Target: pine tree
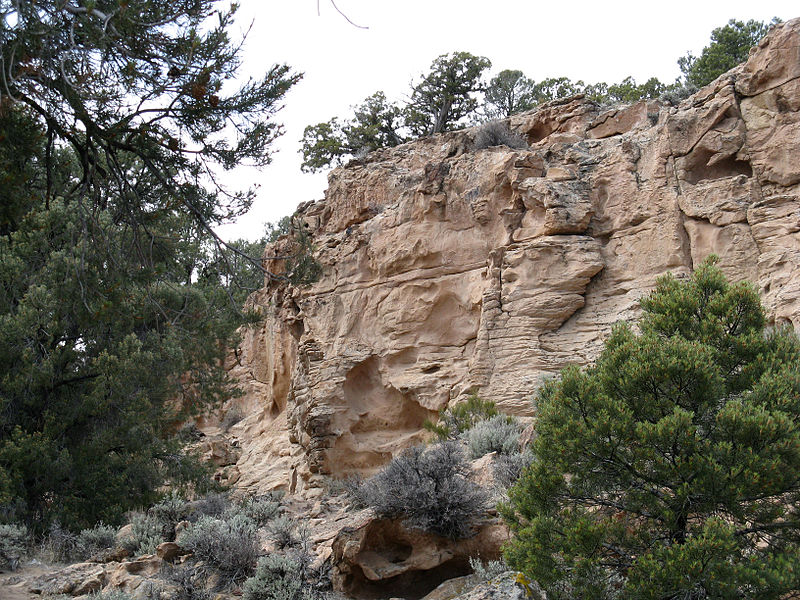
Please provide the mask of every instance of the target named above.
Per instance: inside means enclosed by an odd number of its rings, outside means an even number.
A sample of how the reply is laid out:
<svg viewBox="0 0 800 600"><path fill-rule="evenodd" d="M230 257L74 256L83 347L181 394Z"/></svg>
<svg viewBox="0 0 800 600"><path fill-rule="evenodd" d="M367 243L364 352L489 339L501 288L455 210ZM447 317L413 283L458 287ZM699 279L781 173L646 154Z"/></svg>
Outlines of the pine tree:
<svg viewBox="0 0 800 600"><path fill-rule="evenodd" d="M641 304L643 313L638 332L627 323L615 327L596 365L586 369L570 368L544 386L537 398L539 414L534 445L535 461L513 490L504 512L515 534L506 551L509 563L543 585L550 598L778 598L797 587L800 553L800 344L792 329L765 328L765 317L756 292L749 283L729 284L711 259L702 265L686 283L667 275Z"/></svg>

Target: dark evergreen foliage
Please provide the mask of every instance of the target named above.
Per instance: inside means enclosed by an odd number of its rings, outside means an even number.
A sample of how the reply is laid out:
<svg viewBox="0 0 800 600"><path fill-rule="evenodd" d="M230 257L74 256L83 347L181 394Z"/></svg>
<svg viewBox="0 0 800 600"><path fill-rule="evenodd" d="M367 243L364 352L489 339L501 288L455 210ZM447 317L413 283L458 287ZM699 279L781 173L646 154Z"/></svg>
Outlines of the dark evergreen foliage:
<svg viewBox="0 0 800 600"><path fill-rule="evenodd" d="M405 123L415 137L421 137L455 129L465 124L463 120L475 112L479 105L476 94L485 88L482 79L484 71L491 67L491 61L487 58L473 55L467 52L456 52L437 57L431 65L430 69L413 88L410 100L404 110Z"/></svg>
<svg viewBox="0 0 800 600"><path fill-rule="evenodd" d="M487 60L464 51L438 57L431 65L431 69L412 89L410 100L402 107L388 102L383 92L379 91L354 108L353 118L341 124L337 118L306 127L302 141L303 162L301 168L305 172L313 172L342 164L348 157L359 157L374 150L395 146L414 138L450 130L464 125L464 119L475 113L478 107L476 93L482 90L481 74L492 64Z"/></svg>
<svg viewBox="0 0 800 600"><path fill-rule="evenodd" d="M750 19L746 22L732 19L724 26L714 29L711 34L711 43L703 49L699 57L695 57L690 53L679 59L678 63L687 85L701 87L711 82L721 75L747 59L750 49L757 44L768 32L772 25L781 22L777 17L768 24Z"/></svg>
<svg viewBox="0 0 800 600"><path fill-rule="evenodd" d="M220 365L243 317L239 303L260 283L260 248L253 260L239 260L253 249L237 244L223 245L211 227L246 210L252 196L249 192L227 194L214 184L214 169L247 161L263 164L269 161L269 144L281 131L273 118L287 89L299 78L284 65L272 67L263 78L226 93L238 67L240 45L227 37L234 9L219 11L213 0L66 2L5 2L0 58L0 271L0 520L21 519L41 532L54 522L75 530L103 522L116 523L127 509L152 504L164 482L202 484L205 474L172 434L178 420L234 394Z"/></svg>
<svg viewBox="0 0 800 600"><path fill-rule="evenodd" d="M505 69L490 80L485 90L484 101L484 112L486 117L491 120L501 119L533 108L536 104L534 88L535 83L524 75L522 71Z"/></svg>
<svg viewBox="0 0 800 600"><path fill-rule="evenodd" d="M569 368L539 391L533 463L512 490L504 513L515 534L505 553L510 564L544 586L550 598L780 598L800 584L796 567L800 558L800 344L792 329L767 329L757 294L749 283L729 284L710 259L685 283L669 275L661 279L656 290L644 300L639 334L627 324L616 326L595 366L583 370Z"/></svg>

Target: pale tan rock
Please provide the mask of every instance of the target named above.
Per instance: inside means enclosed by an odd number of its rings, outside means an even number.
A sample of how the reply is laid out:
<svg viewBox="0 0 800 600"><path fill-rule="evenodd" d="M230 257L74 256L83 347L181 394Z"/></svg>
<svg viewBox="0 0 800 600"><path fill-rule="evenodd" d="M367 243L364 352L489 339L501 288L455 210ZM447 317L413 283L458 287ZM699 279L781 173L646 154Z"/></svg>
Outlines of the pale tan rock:
<svg viewBox="0 0 800 600"><path fill-rule="evenodd" d="M399 594L419 597L429 592L444 580L470 573L469 558L479 555L487 561L499 557L500 547L508 538L508 531L501 524L490 524L482 528L475 537L454 541L423 532L405 529L399 522L373 518L366 514L364 520L359 526L343 529L333 542L331 561L333 588L350 596Z"/></svg>
<svg viewBox="0 0 800 600"><path fill-rule="evenodd" d="M163 542L156 547L156 556L166 562L173 562L180 554L185 553L184 549L175 542Z"/></svg>
<svg viewBox="0 0 800 600"><path fill-rule="evenodd" d="M133 532L131 524L126 524L118 530L115 536L115 541L116 545L122 547L128 541L133 537Z"/></svg>
<svg viewBox="0 0 800 600"><path fill-rule="evenodd" d="M770 33L761 41L756 49L751 51L750 57L736 80L737 91L744 96L753 96L767 89L775 88L800 77L800 56L798 52L797 29L797 18L782 24L776 25Z"/></svg>
<svg viewBox="0 0 800 600"><path fill-rule="evenodd" d="M555 182L566 181L576 179L576 174L574 170L568 167L557 166L548 168L545 175L547 179Z"/></svg>
<svg viewBox="0 0 800 600"><path fill-rule="evenodd" d="M74 588L72 589L71 594L74 596L81 596L95 593L101 590L104 584L105 578L105 572L100 572L95 575L91 576L83 581Z"/></svg>
<svg viewBox="0 0 800 600"><path fill-rule="evenodd" d="M788 186L800 182L796 158L800 149L800 116L797 112L800 108L800 80L793 80L780 87L766 90L756 96L744 98L741 103L743 119L746 125L747 146L752 166L763 180L783 186Z"/></svg>
<svg viewBox="0 0 800 600"><path fill-rule="evenodd" d="M424 421L475 390L510 414L536 416L531 400L541 382L569 364L586 365L595 359L614 322L639 318L639 301L667 271L683 278L712 252L720 256L720 268L734 280L749 279L757 285L770 320L800 326L800 150L800 20L778 25L747 61L676 106L650 101L608 109L579 96L558 100L507 120L512 130L527 138L531 149L474 149L474 130L452 132L381 151L330 173L325 200L302 204L295 219L310 233L323 274L317 283L300 289L274 279L249 300L266 316L261 326L243 332L243 345L229 358L230 373L244 385L245 397L235 400L247 416L230 431L238 441L241 455L222 475L247 492L281 489L308 496L324 476L370 475L407 447L425 440ZM292 242L282 239L266 256L278 255ZM265 265L278 273L280 261L267 259Z"/></svg>
<svg viewBox="0 0 800 600"><path fill-rule="evenodd" d="M133 560L124 562L119 565L114 573L126 573L134 575L152 575L158 573L164 563L161 558L155 555L143 555Z"/></svg>
<svg viewBox="0 0 800 600"><path fill-rule="evenodd" d="M658 120L660 106L654 102L648 103L643 100L632 105L616 108L599 115L590 125L587 131L589 137L598 139L626 133L636 128L647 126Z"/></svg>
<svg viewBox="0 0 800 600"><path fill-rule="evenodd" d="M107 567L106 589L117 589L128 592L141 598L142 594L136 591L142 590L146 583L160 572L164 564L162 559L154 555L145 555L134 560L116 564L111 563Z"/></svg>
<svg viewBox="0 0 800 600"><path fill-rule="evenodd" d="M106 566L93 563L78 563L53 571L32 579L27 586L29 592L34 594L57 595L61 594L75 596L88 594L99 590L106 580Z"/></svg>
<svg viewBox="0 0 800 600"><path fill-rule="evenodd" d="M509 571L487 581L480 581L473 575L446 581L429 594L424 596L423 600L543 600L547 597L536 584L528 582L523 575Z"/></svg>
<svg viewBox="0 0 800 600"><path fill-rule="evenodd" d="M206 436L197 446L204 461L209 462L219 467L222 467L236 464L241 455L241 450L231 445L228 439L222 435L215 435L214 437Z"/></svg>
<svg viewBox="0 0 800 600"><path fill-rule="evenodd" d="M431 592L425 595L422 600L451 600L460 596L472 590L481 583L476 575L472 574L450 579L441 584Z"/></svg>

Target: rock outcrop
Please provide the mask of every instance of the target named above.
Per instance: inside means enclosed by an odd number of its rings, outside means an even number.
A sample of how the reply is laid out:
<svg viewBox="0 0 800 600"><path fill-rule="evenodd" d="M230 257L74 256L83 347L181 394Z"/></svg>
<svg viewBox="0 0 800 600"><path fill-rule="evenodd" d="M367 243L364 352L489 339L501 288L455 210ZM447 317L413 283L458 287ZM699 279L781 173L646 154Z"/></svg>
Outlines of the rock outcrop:
<svg viewBox="0 0 800 600"><path fill-rule="evenodd" d="M372 473L404 448L421 441L423 420L474 390L506 412L526 416L535 414L530 400L540 381L570 363L587 364L595 358L613 323L638 317L638 301L664 272L685 276L710 253L718 254L721 268L734 280L748 279L757 286L772 322L800 324L800 74L800 19L776 26L745 62L678 105L654 101L607 108L576 96L509 119L510 127L529 141L530 149L474 148L475 129L444 134L378 152L331 173L325 200L300 206L297 217L311 234L323 272L318 282L304 289L273 280L251 300L266 316L262 326L247 332L231 368L247 390L238 401L247 417L233 427L242 450L231 479L247 490L280 488L313 496L323 478Z"/></svg>
<svg viewBox="0 0 800 600"><path fill-rule="evenodd" d="M333 542L331 560L332 582L335 589L350 597L363 598L391 597L420 598L435 588L443 581L471 574L470 558L480 556L485 560L494 560L499 557L501 545L508 540L508 530L500 523L491 523L481 529L475 537L456 541L419 531L409 530L396 521L377 519L367 512L362 521L341 530Z"/></svg>

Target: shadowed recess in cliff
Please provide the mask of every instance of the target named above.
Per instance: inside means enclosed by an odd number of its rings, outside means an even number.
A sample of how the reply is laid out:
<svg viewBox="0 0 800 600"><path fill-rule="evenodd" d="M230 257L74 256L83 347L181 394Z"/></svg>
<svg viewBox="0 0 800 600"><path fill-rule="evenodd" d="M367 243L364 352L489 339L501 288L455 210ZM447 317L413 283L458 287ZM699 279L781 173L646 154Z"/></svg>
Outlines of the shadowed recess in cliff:
<svg viewBox="0 0 800 600"><path fill-rule="evenodd" d="M422 407L410 393L403 393L390 384L384 382L380 369L380 360L373 356L357 364L347 373L342 390L342 401L343 411L336 415L333 425L334 432L340 432L328 454L328 470L331 475L340 477L355 472L363 474L374 472L392 458L392 450L396 448L398 438L408 437L407 442L400 446L407 446L420 441L419 436L424 421L436 413Z"/></svg>
<svg viewBox="0 0 800 600"><path fill-rule="evenodd" d="M366 577L361 569L357 567L345 578L343 589L348 595L354 598L367 600L399 597L408 600L417 600L427 595L445 581L473 573L468 558L462 558L452 559L438 566L428 570L412 570L385 580L373 581Z"/></svg>
<svg viewBox="0 0 800 600"><path fill-rule="evenodd" d="M419 531L406 529L399 521L377 518L360 527L343 529L333 543L332 576L335 587L350 596L361 599L400 597L411 600L423 597L444 581L472 573L468 558L479 555L488 561L498 558L501 544L507 539L507 535L499 535L497 527L485 529L474 537L456 541Z"/></svg>
<svg viewBox="0 0 800 600"><path fill-rule="evenodd" d="M739 175L752 176L752 168L749 162L737 159L734 155L712 160L716 157L712 151L704 149L697 149L685 158L683 178L687 183L696 184L702 181L720 179Z"/></svg>

